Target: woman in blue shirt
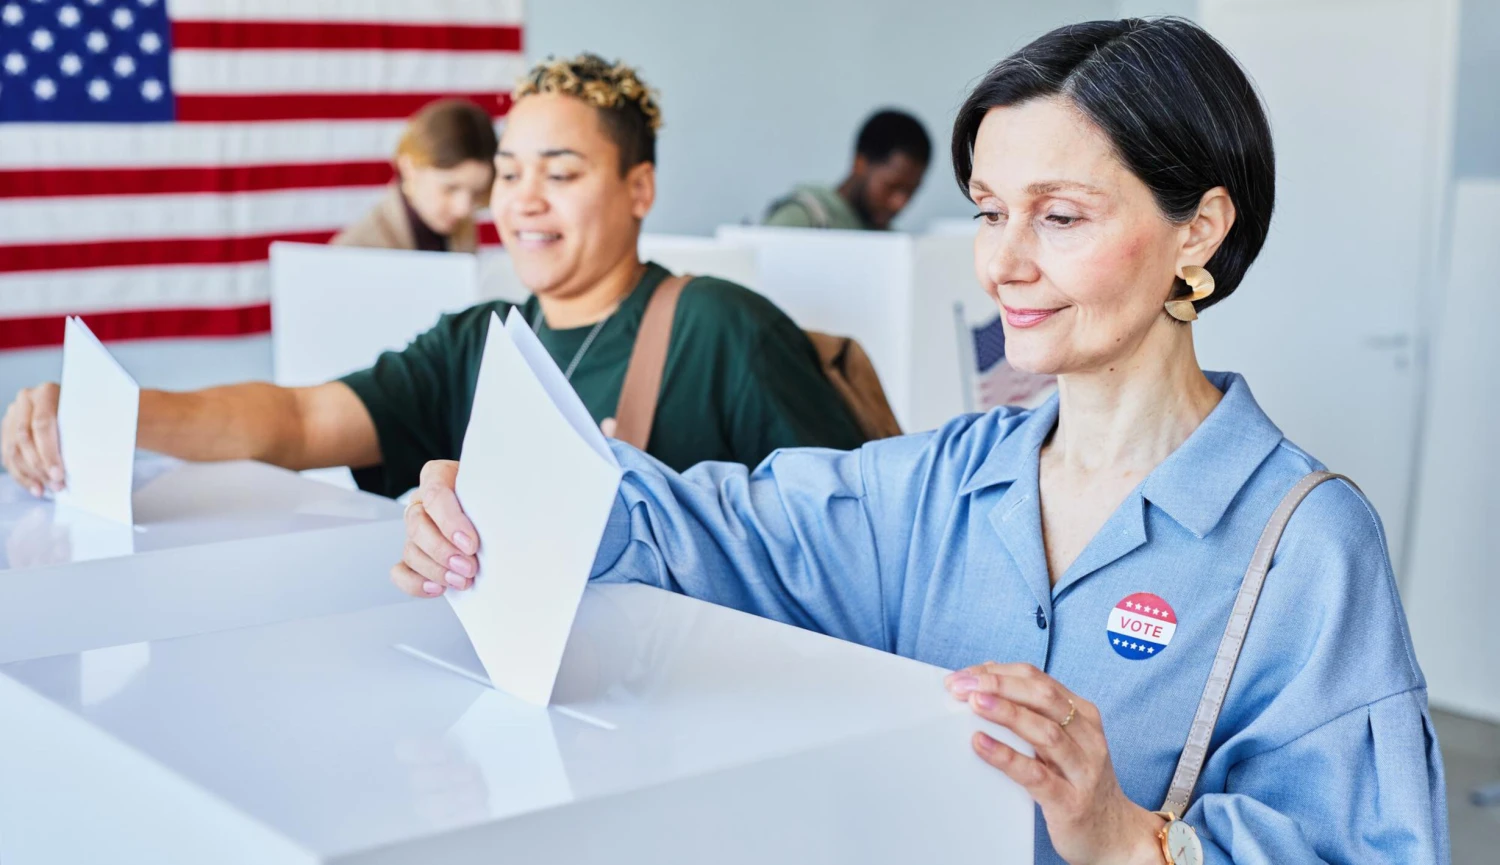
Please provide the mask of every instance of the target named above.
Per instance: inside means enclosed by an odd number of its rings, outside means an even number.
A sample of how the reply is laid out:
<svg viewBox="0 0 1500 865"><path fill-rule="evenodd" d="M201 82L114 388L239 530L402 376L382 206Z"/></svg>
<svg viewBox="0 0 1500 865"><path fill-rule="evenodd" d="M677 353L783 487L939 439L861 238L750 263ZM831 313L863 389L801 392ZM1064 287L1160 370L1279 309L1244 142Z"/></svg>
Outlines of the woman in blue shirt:
<svg viewBox="0 0 1500 865"><path fill-rule="evenodd" d="M959 112L952 144L958 182L977 206L976 273L1005 318L1008 358L1018 369L1058 375L1059 395L1036 411L999 410L851 452L781 450L756 469L706 463L680 475L624 445L613 446L626 472L596 564L595 579L648 583L953 669L949 691L1035 746L1030 758L978 733L975 752L1028 789L1039 805L1039 863L1423 863L1449 860L1442 767L1379 519L1361 493L1341 481L1320 485L1297 510L1281 541L1212 739L1194 799L1174 837L1196 837L1163 851L1162 802L1257 538L1286 492L1320 463L1290 443L1260 410L1241 376L1200 371L1188 322L1235 290L1265 240L1275 195L1271 133L1252 86L1226 50L1186 20L1126 20L1067 26L1042 37L992 69ZM392 572L398 584L416 596L468 587L476 574L477 537L451 492L457 464L429 464L418 503L408 511L409 554Z"/></svg>

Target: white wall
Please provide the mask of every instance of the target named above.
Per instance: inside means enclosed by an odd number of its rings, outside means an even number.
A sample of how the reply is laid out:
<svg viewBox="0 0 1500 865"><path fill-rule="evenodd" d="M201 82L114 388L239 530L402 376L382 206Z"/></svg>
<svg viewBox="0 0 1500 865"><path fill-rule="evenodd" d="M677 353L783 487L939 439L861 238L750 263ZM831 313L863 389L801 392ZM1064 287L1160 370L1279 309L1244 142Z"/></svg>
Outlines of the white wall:
<svg viewBox="0 0 1500 865"><path fill-rule="evenodd" d="M921 230L932 217L966 215L971 208L953 183L946 147L952 119L968 85L1014 49L1060 23L1116 16L1116 0L951 0L921 4L900 0L760 0L751 4L698 0L536 0L527 6L527 55L534 59L589 50L639 66L645 79L660 91L666 125L659 143L660 183L657 206L646 227L653 232L711 234L717 225L760 216L767 204L798 182L836 182L848 168L858 125L871 110L891 104L909 109L922 119L934 141L934 161L923 187L897 226Z"/></svg>

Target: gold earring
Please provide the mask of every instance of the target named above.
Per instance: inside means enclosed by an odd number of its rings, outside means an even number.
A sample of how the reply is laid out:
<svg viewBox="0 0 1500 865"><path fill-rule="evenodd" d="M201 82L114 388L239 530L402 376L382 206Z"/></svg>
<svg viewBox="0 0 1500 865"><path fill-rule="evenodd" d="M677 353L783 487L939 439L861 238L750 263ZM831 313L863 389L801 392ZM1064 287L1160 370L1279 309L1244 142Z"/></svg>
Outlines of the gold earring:
<svg viewBox="0 0 1500 865"><path fill-rule="evenodd" d="M1214 277L1203 267L1189 265L1183 267L1181 277L1193 291L1189 297L1168 301L1165 305L1166 311L1174 318L1183 322L1192 322L1198 318L1194 304L1212 295L1215 289Z"/></svg>

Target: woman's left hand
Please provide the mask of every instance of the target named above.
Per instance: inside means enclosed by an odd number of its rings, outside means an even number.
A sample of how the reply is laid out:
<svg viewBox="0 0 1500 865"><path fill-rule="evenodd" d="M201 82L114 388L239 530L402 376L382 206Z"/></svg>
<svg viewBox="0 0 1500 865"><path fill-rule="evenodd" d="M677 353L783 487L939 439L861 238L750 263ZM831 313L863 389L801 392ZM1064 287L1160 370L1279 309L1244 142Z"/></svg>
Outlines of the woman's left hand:
<svg viewBox="0 0 1500 865"><path fill-rule="evenodd" d="M1119 787L1097 706L1071 693L1057 681L1029 664L1000 664L991 662L956 671L947 678L948 689L955 698L967 700L977 715L1004 726L1032 745L1037 755L1030 758L981 732L976 732L971 743L980 757L1024 787L1041 807L1055 851L1071 865L1103 865L1107 863L1163 863L1157 834L1164 820L1130 801Z"/></svg>

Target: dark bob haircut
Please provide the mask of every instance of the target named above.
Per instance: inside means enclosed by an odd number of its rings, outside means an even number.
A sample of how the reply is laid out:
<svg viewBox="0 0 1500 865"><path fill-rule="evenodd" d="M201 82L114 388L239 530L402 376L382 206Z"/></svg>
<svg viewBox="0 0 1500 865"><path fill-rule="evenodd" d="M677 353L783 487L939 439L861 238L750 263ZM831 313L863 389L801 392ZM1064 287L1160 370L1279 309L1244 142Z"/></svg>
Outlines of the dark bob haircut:
<svg viewBox="0 0 1500 865"><path fill-rule="evenodd" d="M1122 163L1149 188L1166 219L1181 224L1194 217L1204 192L1222 185L1237 210L1233 226L1206 267L1216 280L1216 293L1196 305L1200 311L1232 294L1265 243L1276 196L1274 154L1269 126L1253 84L1227 50L1199 26L1179 18L1089 22L1061 27L1040 37L996 65L975 88L958 112L951 143L956 178L966 196L973 167L973 148L981 123L990 110L1054 96L1068 100L1105 134ZM1174 298L1189 292L1180 278Z"/></svg>

